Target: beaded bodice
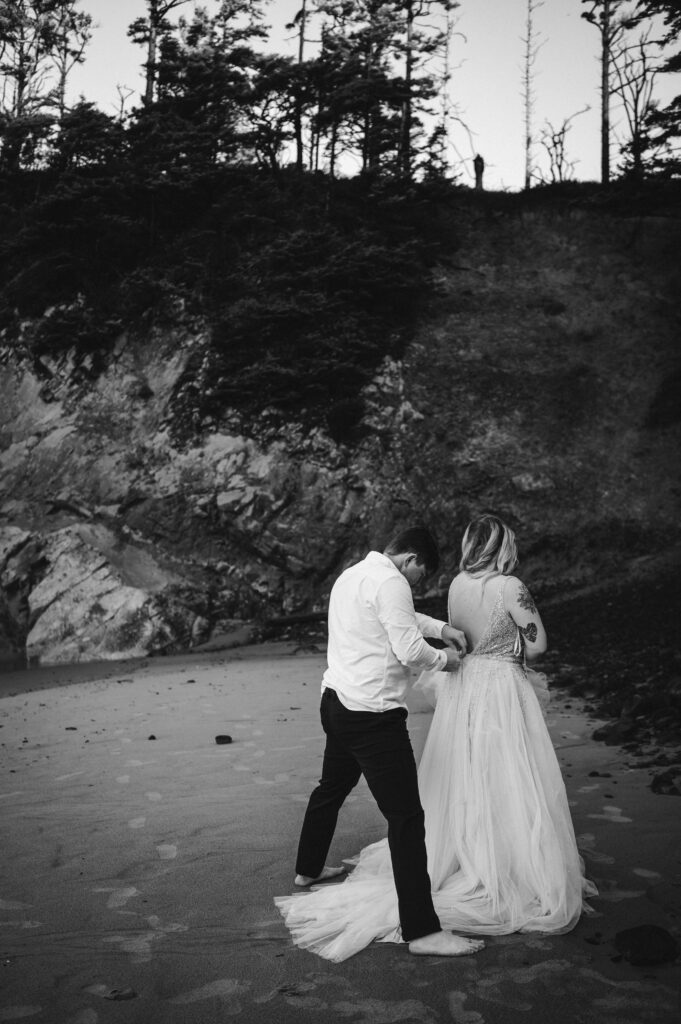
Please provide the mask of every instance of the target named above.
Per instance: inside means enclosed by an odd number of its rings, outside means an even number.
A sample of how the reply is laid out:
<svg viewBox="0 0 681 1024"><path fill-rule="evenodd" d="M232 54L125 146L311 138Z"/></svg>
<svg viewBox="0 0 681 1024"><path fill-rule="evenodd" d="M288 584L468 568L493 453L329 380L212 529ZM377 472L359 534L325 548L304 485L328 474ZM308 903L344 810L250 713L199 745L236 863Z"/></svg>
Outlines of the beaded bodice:
<svg viewBox="0 0 681 1024"><path fill-rule="evenodd" d="M503 660L522 661L522 653L518 638L518 630L515 623L504 607L503 596L507 580L506 578L498 590L488 623L478 642L468 656L479 656Z"/></svg>

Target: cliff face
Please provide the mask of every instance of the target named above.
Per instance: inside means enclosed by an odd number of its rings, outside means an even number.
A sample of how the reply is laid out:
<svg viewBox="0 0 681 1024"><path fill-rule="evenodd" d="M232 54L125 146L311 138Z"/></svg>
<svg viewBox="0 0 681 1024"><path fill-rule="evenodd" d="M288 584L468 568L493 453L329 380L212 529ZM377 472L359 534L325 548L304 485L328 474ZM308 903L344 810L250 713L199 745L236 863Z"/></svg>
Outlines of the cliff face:
<svg viewBox="0 0 681 1024"><path fill-rule="evenodd" d="M655 555L678 541L679 363L681 221L562 210L503 214L481 207L451 265L438 268L441 295L401 361L387 361L365 392L365 414L355 446L337 445L320 430L308 434L293 422L273 436L255 423L248 437L235 433L228 419L201 424L192 443L175 441L170 401L203 337L202 324L122 338L99 365L30 356L31 323L25 324L23 344L5 351L0 370L0 614L5 649L47 662L120 657L198 644L258 617L322 608L337 571L400 525L425 519L438 533L443 549L443 586L455 569L461 531L471 513L489 507L507 517L518 533L526 576L547 590L588 583L641 555Z"/></svg>

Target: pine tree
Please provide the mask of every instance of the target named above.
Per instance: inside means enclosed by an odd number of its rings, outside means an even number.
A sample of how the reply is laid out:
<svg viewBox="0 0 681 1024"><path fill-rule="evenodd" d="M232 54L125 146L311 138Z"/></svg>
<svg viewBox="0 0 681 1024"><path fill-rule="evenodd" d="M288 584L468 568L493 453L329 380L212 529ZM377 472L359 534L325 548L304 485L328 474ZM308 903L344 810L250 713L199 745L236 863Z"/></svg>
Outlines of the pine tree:
<svg viewBox="0 0 681 1024"><path fill-rule="evenodd" d="M168 17L171 12L185 5L190 0L145 0L147 8L146 17L140 17L131 24L128 30L129 37L136 43L145 46L146 50L144 103L148 105L152 103L155 97L156 82L158 69L157 64L159 48L164 37L172 30Z"/></svg>
<svg viewBox="0 0 681 1024"><path fill-rule="evenodd" d="M204 8L197 8L191 20L180 17L176 26L165 29L158 48L155 81L155 102L144 104L131 127L133 150L139 164L160 169L164 167L207 169L236 158L249 143L250 135L246 115L254 93L255 73L259 62L250 41L263 35L258 4L244 0L225 0L212 18Z"/></svg>
<svg viewBox="0 0 681 1024"><path fill-rule="evenodd" d="M601 73L600 91L601 95L601 181L605 186L610 182L611 172L610 145L611 141L610 102L613 89L612 76L612 65L615 46L622 37L628 22L627 0L581 0L582 4L588 4L589 10L582 13L582 17L598 29L601 39L600 69Z"/></svg>
<svg viewBox="0 0 681 1024"><path fill-rule="evenodd" d="M50 110L55 97L52 74L55 37L53 27L64 4L61 0L0 0L0 73L2 77L0 88L0 130L2 142L2 164L11 169L18 169L21 164L30 161L42 139L46 137L53 120Z"/></svg>
<svg viewBox="0 0 681 1024"><path fill-rule="evenodd" d="M80 0L66 0L57 12L53 28L54 37L53 58L57 74L56 100L61 121L66 111L66 98L68 77L73 68L84 61L86 49L92 38L92 16L77 9Z"/></svg>
<svg viewBox="0 0 681 1024"><path fill-rule="evenodd" d="M652 172L668 176L678 176L681 172L681 95L677 95L665 108L651 107L644 118L643 128L645 135L642 159ZM681 38L681 0L639 0L636 12L644 18L657 18L662 27L660 43L667 55L660 63L658 73L673 74L681 71L681 50L678 43ZM673 47L669 53L667 47Z"/></svg>
<svg viewBox="0 0 681 1024"><path fill-rule="evenodd" d="M459 5L458 0L398 0L394 5L394 18L398 31L396 50L403 64L404 74L403 97L401 107L401 130L398 163L401 175L408 180L412 177L416 140L414 135L419 133L421 125L417 115L424 110L430 111L429 104L437 92L431 61L434 55L440 53L448 44L449 16Z"/></svg>

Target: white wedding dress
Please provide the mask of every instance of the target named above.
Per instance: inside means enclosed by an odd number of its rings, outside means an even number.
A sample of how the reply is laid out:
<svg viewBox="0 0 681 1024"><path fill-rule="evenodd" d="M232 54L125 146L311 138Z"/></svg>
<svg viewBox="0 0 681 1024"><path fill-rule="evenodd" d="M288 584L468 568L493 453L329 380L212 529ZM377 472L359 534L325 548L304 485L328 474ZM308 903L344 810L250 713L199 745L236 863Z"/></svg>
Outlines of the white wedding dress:
<svg viewBox="0 0 681 1024"><path fill-rule="evenodd" d="M517 627L504 608L501 586L484 633L457 673L425 673L416 685L436 698L436 706L419 767L419 789L425 813L428 864L435 908L443 929L477 935L505 934L518 931L564 933L575 926L584 907L583 897L596 894L596 888L583 877L583 862L579 856L562 776L537 696L517 652ZM275 899L296 944L336 963L353 955L374 940L401 941L396 898L387 838L362 849L352 872L343 883L323 885L294 895Z"/></svg>

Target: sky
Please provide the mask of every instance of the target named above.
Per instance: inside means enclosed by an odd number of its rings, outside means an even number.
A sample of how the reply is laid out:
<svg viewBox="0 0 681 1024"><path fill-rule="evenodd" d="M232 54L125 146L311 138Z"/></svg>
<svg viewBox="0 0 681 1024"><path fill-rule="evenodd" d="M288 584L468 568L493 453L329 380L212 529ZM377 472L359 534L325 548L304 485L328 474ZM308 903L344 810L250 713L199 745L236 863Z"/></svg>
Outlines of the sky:
<svg viewBox="0 0 681 1024"><path fill-rule="evenodd" d="M523 57L527 0L460 0L451 53L450 101L456 116L451 122L451 160L462 184L474 183L472 160L477 151L485 158L485 188L514 190L523 187L525 172L523 76ZM574 176L581 180L598 180L600 163L599 31L580 17L583 6L579 0L544 0L535 10L535 36L540 45L534 65L534 133L537 137L547 121L557 129L567 117L577 114L567 135L567 155L574 164ZM134 91L128 102L128 110L136 102L142 87L143 49L127 40L127 26L146 11L144 0L81 0L80 8L93 16L94 31L84 64L72 73L71 92L75 96L82 94L110 114L121 107L117 87ZM273 26L268 49L295 57L298 42L285 28L300 6L299 0L273 0L267 11L267 23ZM659 77L657 93L664 104L680 89L679 75ZM189 16L194 5L215 10L216 0L191 1L178 12ZM537 142L534 149L537 162L541 163L543 149ZM620 119L615 110L612 124L616 133Z"/></svg>

